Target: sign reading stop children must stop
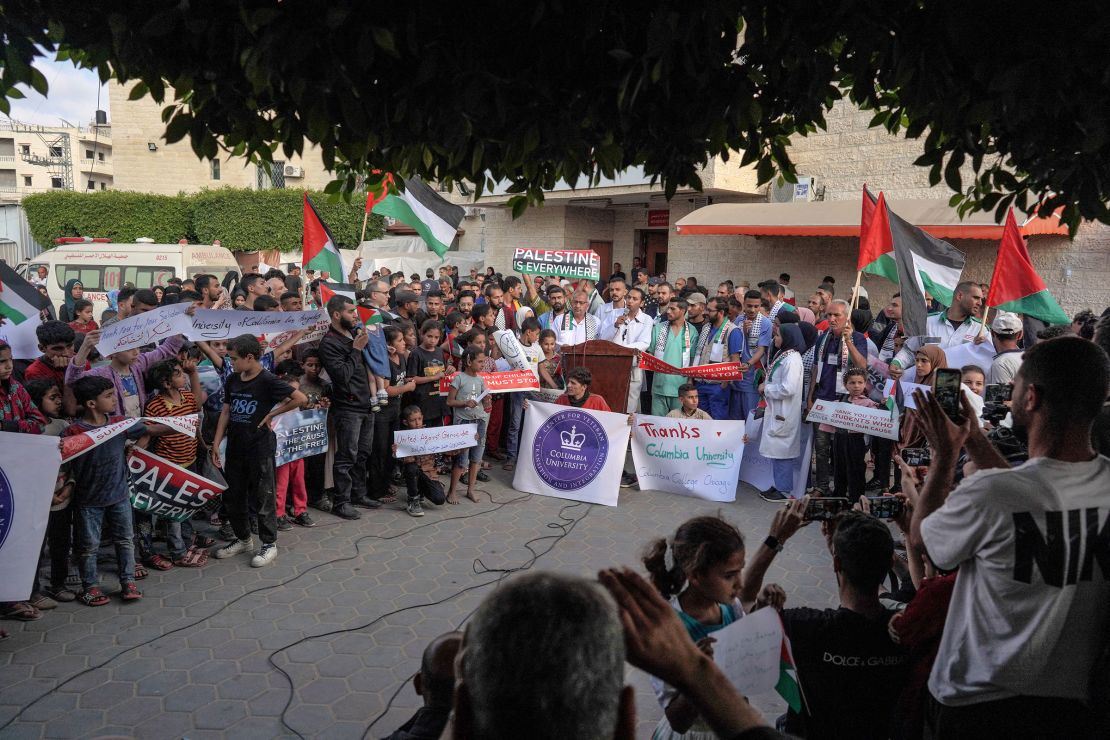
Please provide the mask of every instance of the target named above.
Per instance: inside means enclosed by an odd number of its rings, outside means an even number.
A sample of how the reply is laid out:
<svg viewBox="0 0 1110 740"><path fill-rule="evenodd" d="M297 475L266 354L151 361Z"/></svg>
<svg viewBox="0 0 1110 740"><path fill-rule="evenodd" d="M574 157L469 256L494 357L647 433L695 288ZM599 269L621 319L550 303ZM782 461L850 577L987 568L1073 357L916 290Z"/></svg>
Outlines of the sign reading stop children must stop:
<svg viewBox="0 0 1110 740"><path fill-rule="evenodd" d="M600 257L591 250L571 250L515 248L512 261L513 270L520 273L545 276L557 276L575 279L585 279L596 281L600 279Z"/></svg>

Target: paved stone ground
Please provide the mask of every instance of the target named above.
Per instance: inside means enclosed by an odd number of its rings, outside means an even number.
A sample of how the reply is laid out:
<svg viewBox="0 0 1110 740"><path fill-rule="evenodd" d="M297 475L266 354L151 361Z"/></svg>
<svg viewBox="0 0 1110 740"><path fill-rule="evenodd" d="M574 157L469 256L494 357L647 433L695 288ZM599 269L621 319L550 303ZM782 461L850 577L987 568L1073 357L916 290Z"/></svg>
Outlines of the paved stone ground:
<svg viewBox="0 0 1110 740"><path fill-rule="evenodd" d="M265 569L250 569L248 557L211 562L205 569L156 572L140 583L146 597L137 604L93 608L65 604L34 623L4 622L12 637L0 643L0 738L61 738L123 736L144 738L295 737L280 718L305 737L353 738L386 736L406 720L419 702L409 683L428 640L460 625L509 570L526 566L590 576L612 564L634 564L648 539L670 533L687 517L719 510L740 527L751 544L762 540L774 509L745 484L734 504L717 504L663 493L623 491L617 509L517 493L508 486L509 474L496 470L482 503L429 509L424 519L409 518L398 507L365 514L357 523L319 514L320 527L280 533L277 563ZM817 527L807 527L791 540L768 574L768 581L783 584L792 605L834 606L837 586ZM645 675L629 667L628 679L635 687L641 737L648 738L661 713ZM772 718L783 711L784 703L773 695L753 697L753 703ZM117 587L110 575L104 580L108 592Z"/></svg>

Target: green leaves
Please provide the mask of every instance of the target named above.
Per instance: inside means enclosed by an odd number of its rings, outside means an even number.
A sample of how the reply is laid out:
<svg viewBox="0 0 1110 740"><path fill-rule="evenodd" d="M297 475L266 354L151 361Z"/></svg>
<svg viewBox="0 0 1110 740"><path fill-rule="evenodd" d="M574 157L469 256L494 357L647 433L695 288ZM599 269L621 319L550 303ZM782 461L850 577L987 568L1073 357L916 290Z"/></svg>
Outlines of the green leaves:
<svg viewBox="0 0 1110 740"><path fill-rule="evenodd" d="M85 236L106 237L119 242L131 242L140 237L149 237L158 242L173 243L184 237L194 243L210 243L217 238L232 251L271 249L295 251L301 248L303 225L302 191L281 189L259 190L224 188L187 195L168 196L120 191L85 193L60 191L28 195L23 202L32 234L39 243L48 245L61 236ZM364 203L330 197L325 193L309 193L319 212L343 248L355 248L359 244ZM367 239L379 238L384 232L383 218L372 214L368 222ZM337 183L332 191L338 193L342 186Z"/></svg>

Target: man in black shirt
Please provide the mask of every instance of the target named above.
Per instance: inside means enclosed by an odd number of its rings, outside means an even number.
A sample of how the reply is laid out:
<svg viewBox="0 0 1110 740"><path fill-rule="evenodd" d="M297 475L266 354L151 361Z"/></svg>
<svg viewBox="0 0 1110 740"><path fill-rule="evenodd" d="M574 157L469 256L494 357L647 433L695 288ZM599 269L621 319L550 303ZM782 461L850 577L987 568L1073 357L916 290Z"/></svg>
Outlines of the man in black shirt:
<svg viewBox="0 0 1110 740"><path fill-rule="evenodd" d="M838 582L841 606L836 609L789 608L782 611L782 620L791 645L806 704L801 714L788 712L785 731L809 738L890 738L892 713L908 674L908 655L891 640L887 626L894 613L879 603L879 587L889 570L893 551L893 538L884 522L857 511L849 511L824 526Z"/></svg>
<svg viewBox="0 0 1110 740"><path fill-rule="evenodd" d="M332 382L331 408L337 439L333 469L334 489L333 513L345 519L359 519L360 515L351 504L377 509L382 504L367 497L367 462L372 449L374 422L370 409L372 403L367 366L363 358L363 350L368 346L369 336L359 325L354 303L348 297L336 295L327 302L326 310L332 325L319 344L320 359Z"/></svg>

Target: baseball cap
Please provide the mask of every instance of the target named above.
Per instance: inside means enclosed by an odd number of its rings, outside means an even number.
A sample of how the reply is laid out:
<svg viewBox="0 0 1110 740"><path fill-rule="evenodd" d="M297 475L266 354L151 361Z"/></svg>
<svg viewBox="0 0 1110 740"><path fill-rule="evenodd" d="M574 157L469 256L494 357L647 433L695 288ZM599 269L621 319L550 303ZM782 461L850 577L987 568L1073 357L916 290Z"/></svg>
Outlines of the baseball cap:
<svg viewBox="0 0 1110 740"><path fill-rule="evenodd" d="M700 291L695 291L686 296L685 299L688 304L706 304L707 300L705 296Z"/></svg>
<svg viewBox="0 0 1110 740"><path fill-rule="evenodd" d="M1023 330L1023 325L1021 319L1014 313L1003 311L999 311L991 324L991 330L1001 335L1015 335Z"/></svg>
<svg viewBox="0 0 1110 740"><path fill-rule="evenodd" d="M419 302L419 297L411 291L397 291L395 297L395 305L400 306L410 302Z"/></svg>

